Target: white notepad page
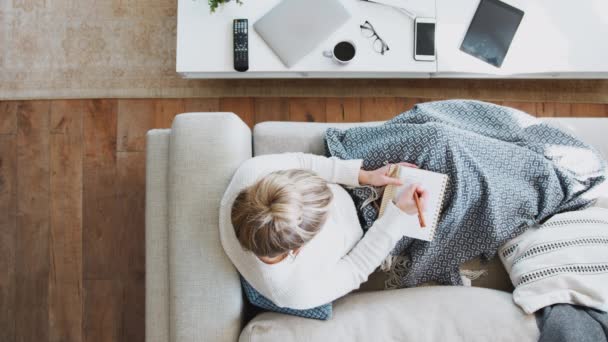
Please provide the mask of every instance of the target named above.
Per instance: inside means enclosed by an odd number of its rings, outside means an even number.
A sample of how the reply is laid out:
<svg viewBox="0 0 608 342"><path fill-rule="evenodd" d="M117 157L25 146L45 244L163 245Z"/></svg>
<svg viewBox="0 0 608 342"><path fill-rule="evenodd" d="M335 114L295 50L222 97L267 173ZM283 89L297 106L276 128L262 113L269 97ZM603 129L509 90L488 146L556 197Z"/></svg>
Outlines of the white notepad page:
<svg viewBox="0 0 608 342"><path fill-rule="evenodd" d="M411 215L412 219L404 222L406 232L405 236L432 242L439 219L440 212L445 194L448 179L447 175L420 169L413 168L396 165L392 165L389 171L389 175L400 178L403 183L401 186L387 186L385 190L380 211L380 214L382 214L388 200L396 200L403 192L408 187L413 184L419 184L427 193L427 199L425 211L423 211L426 227L422 228L419 223L417 215Z"/></svg>

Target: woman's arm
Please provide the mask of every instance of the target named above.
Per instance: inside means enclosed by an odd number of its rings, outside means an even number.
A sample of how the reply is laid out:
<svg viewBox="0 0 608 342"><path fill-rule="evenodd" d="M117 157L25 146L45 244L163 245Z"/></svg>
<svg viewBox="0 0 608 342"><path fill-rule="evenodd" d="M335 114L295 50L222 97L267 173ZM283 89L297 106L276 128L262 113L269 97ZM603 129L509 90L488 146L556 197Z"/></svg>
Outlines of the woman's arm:
<svg viewBox="0 0 608 342"><path fill-rule="evenodd" d="M359 176L361 169L362 159L352 160L343 160L333 157L329 158L312 154L300 153L285 153L277 156L281 158L284 169L305 169L313 171L328 182L333 183L354 186L359 186Z"/></svg>
<svg viewBox="0 0 608 342"><path fill-rule="evenodd" d="M248 160L239 168L233 178L235 184L231 184L232 187L238 187L239 192L242 188L253 184L258 179L272 172L280 170L297 169L306 169L314 172L328 182L333 183L351 186L369 185L378 186L384 186L390 184L395 184L400 185L400 180L386 176L388 169L388 165L384 167L371 171L361 170L362 160L342 160L334 157L330 158L306 153L284 153L259 156ZM418 167L408 163L399 163L399 165L410 167Z"/></svg>
<svg viewBox="0 0 608 342"><path fill-rule="evenodd" d="M419 224L415 215L416 211L413 196L414 191L419 193L422 205L426 205L427 193L420 186L414 186L406 190L396 205L390 202L381 218L377 220L364 236L351 251L334 265L317 274L307 274L305 279L299 279L294 288L277 298L272 299L279 306L297 309L306 309L325 304L343 296L352 291L359 288L361 283L365 282L371 273L380 265L397 243L403 236L403 227Z"/></svg>

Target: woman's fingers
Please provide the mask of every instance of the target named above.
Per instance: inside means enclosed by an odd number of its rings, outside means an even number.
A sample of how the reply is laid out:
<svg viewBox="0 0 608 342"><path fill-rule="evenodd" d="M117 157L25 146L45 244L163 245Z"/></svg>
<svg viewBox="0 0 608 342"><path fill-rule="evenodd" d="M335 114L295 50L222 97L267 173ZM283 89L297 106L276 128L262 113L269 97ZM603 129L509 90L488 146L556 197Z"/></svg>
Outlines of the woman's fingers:
<svg viewBox="0 0 608 342"><path fill-rule="evenodd" d="M413 200L414 192L416 191L417 187L417 185L415 184L409 186L403 191L402 196L405 199L414 201Z"/></svg>
<svg viewBox="0 0 608 342"><path fill-rule="evenodd" d="M416 165L411 163L404 162L400 162L399 164L398 162L398 165L407 167L416 168L420 168Z"/></svg>
<svg viewBox="0 0 608 342"><path fill-rule="evenodd" d="M384 175L382 179L384 183L384 185L402 185L402 181L398 178L395 178Z"/></svg>
<svg viewBox="0 0 608 342"><path fill-rule="evenodd" d="M428 198L428 193L425 189L420 186L417 186L416 191L419 197L421 209L421 211L425 211Z"/></svg>

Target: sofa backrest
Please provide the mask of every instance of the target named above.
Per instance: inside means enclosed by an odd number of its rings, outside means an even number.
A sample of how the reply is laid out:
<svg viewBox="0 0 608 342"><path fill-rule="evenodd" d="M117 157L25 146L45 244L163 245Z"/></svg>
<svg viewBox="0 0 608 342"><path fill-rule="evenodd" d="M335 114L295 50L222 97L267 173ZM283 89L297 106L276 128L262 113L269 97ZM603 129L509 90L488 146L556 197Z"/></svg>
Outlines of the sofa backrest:
<svg viewBox="0 0 608 342"><path fill-rule="evenodd" d="M326 129L332 127L343 129L358 126L370 126L382 124L384 122L344 123L285 122L278 122L270 121L257 124L254 128L253 135L254 156L268 154L291 152L302 152L318 154L324 154L324 143L323 138ZM601 152L605 159L608 159L608 118L563 118L542 118L543 121L569 131L581 139L597 148Z"/></svg>

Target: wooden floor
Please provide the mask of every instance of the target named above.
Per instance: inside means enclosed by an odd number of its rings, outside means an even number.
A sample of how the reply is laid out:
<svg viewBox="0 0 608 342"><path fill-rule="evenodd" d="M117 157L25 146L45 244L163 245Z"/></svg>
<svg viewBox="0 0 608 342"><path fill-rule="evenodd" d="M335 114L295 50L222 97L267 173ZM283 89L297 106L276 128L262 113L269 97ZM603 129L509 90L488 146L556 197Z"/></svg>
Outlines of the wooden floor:
<svg viewBox="0 0 608 342"><path fill-rule="evenodd" d="M384 98L226 98L147 100L86 100L12 101L0 102L0 341L144 341L144 289L145 275L144 226L145 132L151 128L168 127L176 113L192 111L232 111L240 115L249 125L268 120L282 120L332 122L381 120L389 118L426 99L388 97ZM603 104L527 102L503 102L538 116L608 116L608 106Z"/></svg>

